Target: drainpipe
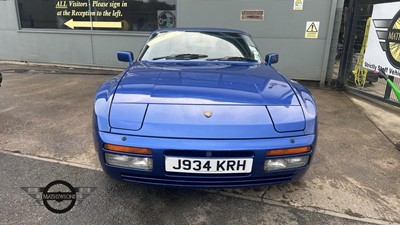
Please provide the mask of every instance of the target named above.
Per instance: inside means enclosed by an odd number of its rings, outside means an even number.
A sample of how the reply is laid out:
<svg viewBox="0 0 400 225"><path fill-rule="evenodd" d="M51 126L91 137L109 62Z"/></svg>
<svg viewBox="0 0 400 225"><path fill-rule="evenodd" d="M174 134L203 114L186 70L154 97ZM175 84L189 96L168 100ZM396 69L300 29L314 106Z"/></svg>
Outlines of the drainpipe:
<svg viewBox="0 0 400 225"><path fill-rule="evenodd" d="M337 3L337 0L333 0L331 6L330 18L329 20L328 31L326 39L325 49L323 61L323 65L321 73L320 82L320 87L323 87L325 84L327 74L327 70L330 53L330 51L332 40L334 26Z"/></svg>

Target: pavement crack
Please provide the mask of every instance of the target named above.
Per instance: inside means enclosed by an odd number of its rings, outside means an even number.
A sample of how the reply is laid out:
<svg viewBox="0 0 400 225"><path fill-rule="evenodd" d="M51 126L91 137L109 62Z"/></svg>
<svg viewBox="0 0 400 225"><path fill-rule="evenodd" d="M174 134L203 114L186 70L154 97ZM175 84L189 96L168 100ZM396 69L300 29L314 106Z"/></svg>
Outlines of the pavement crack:
<svg viewBox="0 0 400 225"><path fill-rule="evenodd" d="M266 190L266 192L265 190L261 196L261 202L265 203L264 202L264 197L266 194L268 190Z"/></svg>
<svg viewBox="0 0 400 225"><path fill-rule="evenodd" d="M245 199L251 201L261 202L270 205L288 208L295 209L303 210L305 211L318 213L335 217L342 218L365 223L386 225L389 224L396 224L398 221L392 221L385 219L379 218L375 218L367 217L357 213L351 211L341 212L330 210L324 209L320 207L314 206L298 206L292 205L287 202L283 202L270 199L265 199L264 197L269 190L264 191L260 198L258 197L247 196L242 194L237 194L230 192L225 191L207 190L202 190L209 193L224 195L236 198Z"/></svg>

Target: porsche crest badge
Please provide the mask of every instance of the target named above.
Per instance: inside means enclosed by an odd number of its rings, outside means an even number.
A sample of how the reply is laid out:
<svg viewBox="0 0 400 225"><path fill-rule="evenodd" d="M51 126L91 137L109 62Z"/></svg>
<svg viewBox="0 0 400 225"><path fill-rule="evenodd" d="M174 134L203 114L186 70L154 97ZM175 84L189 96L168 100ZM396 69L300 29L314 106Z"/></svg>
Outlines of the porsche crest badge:
<svg viewBox="0 0 400 225"><path fill-rule="evenodd" d="M212 111L207 111L209 110L203 112L203 113L205 117L210 118L212 115Z"/></svg>

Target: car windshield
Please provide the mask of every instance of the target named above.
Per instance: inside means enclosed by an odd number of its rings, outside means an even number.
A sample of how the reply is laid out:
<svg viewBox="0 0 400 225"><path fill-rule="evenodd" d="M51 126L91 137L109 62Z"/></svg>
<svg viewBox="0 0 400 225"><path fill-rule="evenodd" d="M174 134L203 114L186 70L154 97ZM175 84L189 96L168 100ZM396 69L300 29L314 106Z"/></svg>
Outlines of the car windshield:
<svg viewBox="0 0 400 225"><path fill-rule="evenodd" d="M139 60L174 60L219 61L238 61L261 62L261 57L255 45L252 41L250 37L244 34L231 32L220 32L198 31L166 31L164 32L156 33L152 35L142 51L141 56Z"/></svg>

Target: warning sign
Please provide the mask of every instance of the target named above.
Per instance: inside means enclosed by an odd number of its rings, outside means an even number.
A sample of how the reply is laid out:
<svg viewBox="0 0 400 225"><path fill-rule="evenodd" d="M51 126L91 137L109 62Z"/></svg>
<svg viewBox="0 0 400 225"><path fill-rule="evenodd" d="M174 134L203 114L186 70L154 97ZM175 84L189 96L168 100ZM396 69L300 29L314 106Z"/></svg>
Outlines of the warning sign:
<svg viewBox="0 0 400 225"><path fill-rule="evenodd" d="M312 39L317 39L318 37L319 28L320 22L318 21L307 21L306 26L305 34L305 38Z"/></svg>
<svg viewBox="0 0 400 225"><path fill-rule="evenodd" d="M303 10L303 8L304 0L294 0L293 10Z"/></svg>

